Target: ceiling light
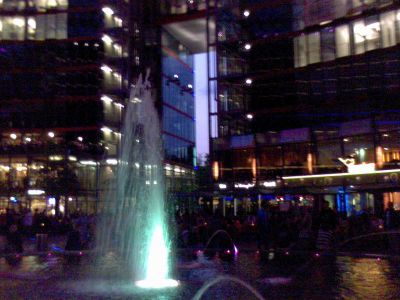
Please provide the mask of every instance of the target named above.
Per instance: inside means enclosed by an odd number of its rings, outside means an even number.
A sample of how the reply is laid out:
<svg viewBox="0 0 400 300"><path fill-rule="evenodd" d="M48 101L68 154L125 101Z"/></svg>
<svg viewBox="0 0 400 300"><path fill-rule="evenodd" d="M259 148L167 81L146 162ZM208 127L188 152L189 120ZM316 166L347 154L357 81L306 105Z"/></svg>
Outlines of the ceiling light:
<svg viewBox="0 0 400 300"><path fill-rule="evenodd" d="M109 7L103 7L102 10L105 15L110 16L114 14L114 11Z"/></svg>

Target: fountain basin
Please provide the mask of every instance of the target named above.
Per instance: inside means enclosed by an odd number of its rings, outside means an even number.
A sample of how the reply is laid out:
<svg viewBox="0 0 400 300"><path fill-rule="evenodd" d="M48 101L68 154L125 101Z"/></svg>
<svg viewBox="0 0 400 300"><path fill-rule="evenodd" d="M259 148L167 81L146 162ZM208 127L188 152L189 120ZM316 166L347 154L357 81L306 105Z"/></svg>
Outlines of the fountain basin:
<svg viewBox="0 0 400 300"><path fill-rule="evenodd" d="M135 284L138 287L148 289L156 289L173 288L178 286L179 285L179 281L172 279L156 279L150 280L146 279L144 280L136 281Z"/></svg>

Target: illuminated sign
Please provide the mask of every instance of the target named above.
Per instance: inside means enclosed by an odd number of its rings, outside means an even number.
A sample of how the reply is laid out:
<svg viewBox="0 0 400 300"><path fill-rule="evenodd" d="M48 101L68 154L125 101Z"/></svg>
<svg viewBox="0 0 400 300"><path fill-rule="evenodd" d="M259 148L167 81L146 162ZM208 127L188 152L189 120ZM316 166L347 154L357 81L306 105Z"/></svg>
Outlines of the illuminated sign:
<svg viewBox="0 0 400 300"><path fill-rule="evenodd" d="M240 188L247 189L252 188L256 185L253 183L249 183L245 184L239 183L235 183L234 187L236 188Z"/></svg>
<svg viewBox="0 0 400 300"><path fill-rule="evenodd" d="M219 189L226 189L227 187L227 185L222 183L220 184L219 185Z"/></svg>
<svg viewBox="0 0 400 300"><path fill-rule="evenodd" d="M354 158L349 158L345 159L341 158L338 158L340 162L342 162L347 168L348 173L355 174L359 174L370 173L375 171L375 163L369 163L355 164L355 162Z"/></svg>
<svg viewBox="0 0 400 300"><path fill-rule="evenodd" d="M276 187L277 185L275 181L266 181L261 184L265 187Z"/></svg>

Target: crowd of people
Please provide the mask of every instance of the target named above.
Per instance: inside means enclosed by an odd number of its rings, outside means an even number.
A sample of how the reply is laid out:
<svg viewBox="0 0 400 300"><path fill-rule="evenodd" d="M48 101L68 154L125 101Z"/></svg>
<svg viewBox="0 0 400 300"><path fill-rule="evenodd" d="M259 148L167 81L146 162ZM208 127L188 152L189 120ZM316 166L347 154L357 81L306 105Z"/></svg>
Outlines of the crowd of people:
<svg viewBox="0 0 400 300"><path fill-rule="evenodd" d="M337 213L334 209L330 208L328 201L323 201L320 210L315 210L310 207L293 205L288 211L281 211L278 206L270 205L264 201L257 214L240 216L223 216L217 210L215 214L209 214L202 212L191 212L185 211L176 213L176 222L178 226L178 247L205 246L213 233L219 230L225 230L234 241L243 242L256 242L258 250L267 250L271 248L291 249L300 251L319 250L333 250L338 244L355 237L375 232L389 231L400 227L400 214L390 205L381 219L373 215L370 209L363 209L359 211L352 210L349 216Z"/></svg>
<svg viewBox="0 0 400 300"><path fill-rule="evenodd" d="M87 215L78 211L67 216L61 215L57 216L48 214L46 210L40 211L37 209L33 212L28 209L22 209L18 210L10 209L6 209L6 213L0 214L0 235L4 237L3 247L0 251L7 253L22 253L24 250L24 240L34 240L41 236L45 236L47 241L48 236L67 236L66 250L79 250L88 248L94 239L94 223L95 217L92 215Z"/></svg>
<svg viewBox="0 0 400 300"><path fill-rule="evenodd" d="M177 210L172 222L173 228L176 228L174 236L177 248L206 247L210 243L210 238L217 232L226 233L216 240L228 242L256 243L257 249L267 251L272 248L291 249L301 251L308 251L313 249L324 250L332 250L340 242L353 237L373 232L388 231L399 228L400 224L400 215L390 204L382 218L378 218L372 214L370 210L352 211L349 217L340 215L330 207L328 202L323 201L321 209L315 210L310 207L293 205L287 210L281 211L278 206L273 206L264 201L256 214L243 214L239 216L223 216L219 209L211 213L201 210L197 211ZM22 209L18 211L7 209L5 213L0 214L0 234L6 242L3 251L8 252L22 253L24 249L24 240L31 239L38 239L39 235L54 236L64 236L66 241L63 249L73 251L93 248L95 237L96 216L83 214L79 211L67 216L58 216L50 215L43 211Z"/></svg>

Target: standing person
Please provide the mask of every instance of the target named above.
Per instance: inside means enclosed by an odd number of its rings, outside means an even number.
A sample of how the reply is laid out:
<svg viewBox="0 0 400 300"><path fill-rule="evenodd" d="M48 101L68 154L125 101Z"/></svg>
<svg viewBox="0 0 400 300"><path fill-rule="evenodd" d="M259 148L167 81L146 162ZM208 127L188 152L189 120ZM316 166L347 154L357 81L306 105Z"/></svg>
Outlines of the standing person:
<svg viewBox="0 0 400 300"><path fill-rule="evenodd" d="M388 230L392 230L396 228L398 224L396 223L398 223L396 211L394 210L394 206L392 202L391 201L388 205L388 207L385 212L385 229Z"/></svg>
<svg viewBox="0 0 400 300"><path fill-rule="evenodd" d="M22 237L19 229L17 223L12 223L8 228L6 236L8 244L8 247L7 247L10 252L22 253L23 251L23 246Z"/></svg>
<svg viewBox="0 0 400 300"><path fill-rule="evenodd" d="M28 236L32 235L33 217L33 215L30 209L28 209L25 213L24 217L23 218L23 225L25 232Z"/></svg>
<svg viewBox="0 0 400 300"><path fill-rule="evenodd" d="M316 247L318 250L327 251L332 250L333 247L334 233L338 224L338 220L337 215L329 206L329 201L324 200L322 204L322 209L319 215L318 221L319 225Z"/></svg>

